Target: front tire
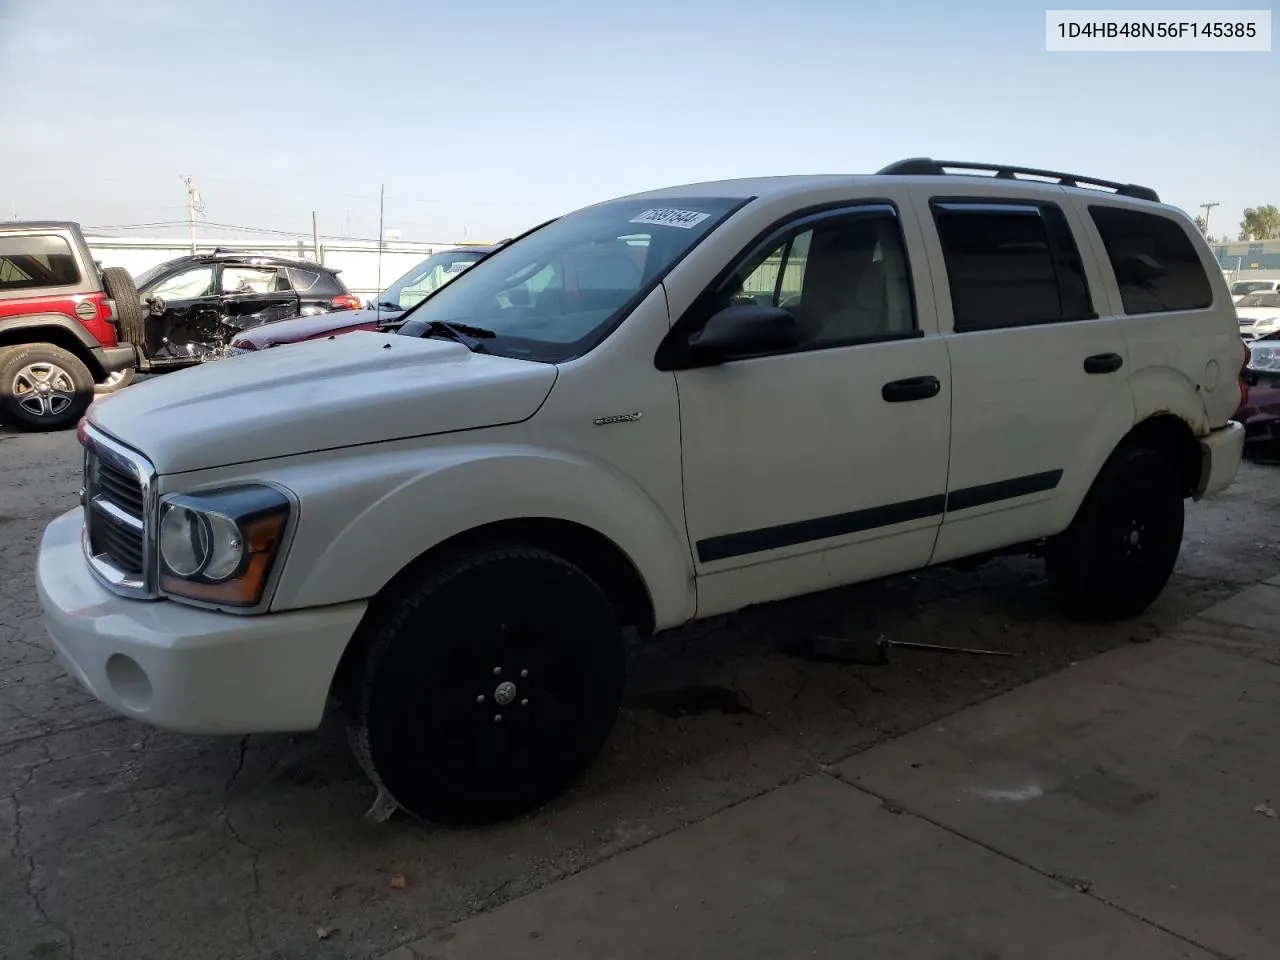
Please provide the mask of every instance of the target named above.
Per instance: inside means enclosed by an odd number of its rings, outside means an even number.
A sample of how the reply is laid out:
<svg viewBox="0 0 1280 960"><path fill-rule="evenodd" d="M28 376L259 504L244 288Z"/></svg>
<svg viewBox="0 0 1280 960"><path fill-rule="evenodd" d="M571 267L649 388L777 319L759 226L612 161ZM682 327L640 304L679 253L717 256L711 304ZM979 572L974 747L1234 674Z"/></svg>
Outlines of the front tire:
<svg viewBox="0 0 1280 960"><path fill-rule="evenodd" d="M1104 465L1070 527L1050 544L1046 554L1048 578L1060 604L1067 613L1083 620L1102 621L1125 619L1143 613L1163 591L1177 561L1183 535L1184 503L1175 468L1166 458L1150 450L1122 447Z"/></svg>
<svg viewBox="0 0 1280 960"><path fill-rule="evenodd" d="M436 823L476 825L504 820L536 809L576 783L600 750L615 722L622 694L625 653L613 605L595 583L577 567L544 550L514 546L472 552L419 577L385 605L355 679L349 724L355 751L369 777L411 815Z"/></svg>
<svg viewBox="0 0 1280 960"><path fill-rule="evenodd" d="M0 352L0 421L25 430L39 432L56 431L75 427L94 398L94 379L87 366L72 353L51 344L36 343L16 345Z"/></svg>

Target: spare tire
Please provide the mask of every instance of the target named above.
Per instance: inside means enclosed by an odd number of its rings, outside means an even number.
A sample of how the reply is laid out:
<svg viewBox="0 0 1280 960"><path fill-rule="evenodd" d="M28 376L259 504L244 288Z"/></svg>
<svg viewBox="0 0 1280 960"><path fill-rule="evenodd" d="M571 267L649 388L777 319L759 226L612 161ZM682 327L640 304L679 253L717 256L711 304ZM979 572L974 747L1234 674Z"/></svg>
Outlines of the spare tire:
<svg viewBox="0 0 1280 960"><path fill-rule="evenodd" d="M144 318L138 292L131 276L125 269L118 267L107 267L101 271L103 283L107 294L114 302L120 330L125 341L141 349L144 342Z"/></svg>

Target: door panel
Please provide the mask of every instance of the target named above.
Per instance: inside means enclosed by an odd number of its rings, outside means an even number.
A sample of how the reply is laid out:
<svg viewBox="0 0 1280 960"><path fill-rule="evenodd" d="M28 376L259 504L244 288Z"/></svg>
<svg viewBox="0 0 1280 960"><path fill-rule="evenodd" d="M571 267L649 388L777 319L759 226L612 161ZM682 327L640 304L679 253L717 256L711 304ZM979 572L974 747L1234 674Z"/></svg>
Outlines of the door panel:
<svg viewBox="0 0 1280 960"><path fill-rule="evenodd" d="M1094 264L1083 262L1063 212L1056 204L1026 204L1024 195L1006 204L934 198L931 210L925 212L926 236L936 275L945 278L939 306L953 376L951 449L947 510L933 559L937 562L1041 538L1062 529L1062 500L1077 500L1095 473L1099 437L1121 437L1132 421L1132 397L1127 383L1128 349L1121 327L1111 319L1095 317L1095 300L1105 311L1107 304L1093 293Z"/></svg>
<svg viewBox="0 0 1280 960"><path fill-rule="evenodd" d="M804 335L799 350L675 370L680 402L686 519L698 580L698 613L706 615L924 565L929 561L945 501L951 382L945 343L919 330L901 230L892 207L881 205L832 212L783 229L745 257L741 269L710 302L710 313L732 303L787 304ZM672 336L686 336L695 328L681 323Z"/></svg>

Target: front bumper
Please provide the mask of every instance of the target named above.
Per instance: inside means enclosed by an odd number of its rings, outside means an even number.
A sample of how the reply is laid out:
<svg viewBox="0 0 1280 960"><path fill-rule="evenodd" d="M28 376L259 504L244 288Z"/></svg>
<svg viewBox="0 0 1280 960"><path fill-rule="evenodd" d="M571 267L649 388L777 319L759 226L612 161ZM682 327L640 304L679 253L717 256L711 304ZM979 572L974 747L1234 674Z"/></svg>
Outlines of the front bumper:
<svg viewBox="0 0 1280 960"><path fill-rule="evenodd" d="M1234 480L1242 459L1245 440L1245 430L1242 424L1230 420L1226 426L1212 431L1199 439L1201 454L1201 474L1195 493L1195 499L1211 496L1227 488Z"/></svg>
<svg viewBox="0 0 1280 960"><path fill-rule="evenodd" d="M91 574L81 550L82 512L76 509L51 522L44 533L37 564L37 590L54 650L64 667L87 691L116 712L162 727L187 733L236 734L309 730L319 726L337 664L367 605L363 601L293 612L247 616L198 609L171 601L152 602L123 598L105 589Z"/></svg>

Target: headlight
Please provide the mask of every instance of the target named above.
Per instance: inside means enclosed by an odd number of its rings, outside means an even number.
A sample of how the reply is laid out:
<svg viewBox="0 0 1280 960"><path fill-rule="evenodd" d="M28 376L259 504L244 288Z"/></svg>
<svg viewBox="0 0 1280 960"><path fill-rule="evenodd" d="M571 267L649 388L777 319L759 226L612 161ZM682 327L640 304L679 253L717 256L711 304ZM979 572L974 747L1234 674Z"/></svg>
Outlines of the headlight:
<svg viewBox="0 0 1280 960"><path fill-rule="evenodd" d="M159 526L160 586L169 595L231 606L252 607L260 602L283 537L290 509L290 499L273 487L254 484L166 497L161 501Z"/></svg>

